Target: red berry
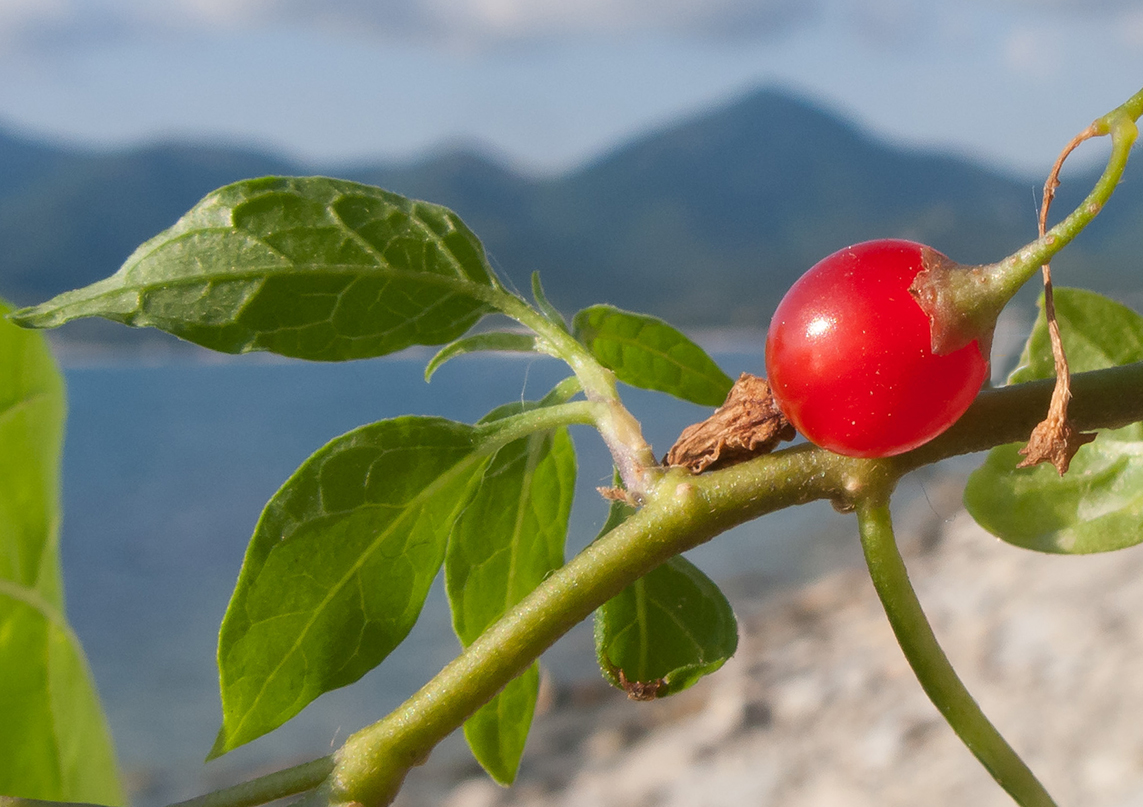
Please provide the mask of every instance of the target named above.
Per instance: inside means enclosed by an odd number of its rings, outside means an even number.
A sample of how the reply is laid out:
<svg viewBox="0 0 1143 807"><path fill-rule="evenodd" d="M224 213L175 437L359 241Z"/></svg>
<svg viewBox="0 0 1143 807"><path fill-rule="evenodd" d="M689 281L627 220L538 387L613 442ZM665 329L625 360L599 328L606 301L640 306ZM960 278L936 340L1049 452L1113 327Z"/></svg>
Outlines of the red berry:
<svg viewBox="0 0 1143 807"><path fill-rule="evenodd" d="M849 247L822 259L793 285L775 311L766 342L767 376L779 406L799 432L815 444L841 454L857 457L893 456L922 445L952 425L970 405L989 373L988 361L976 341L949 354L936 356L931 350L930 321L908 290L915 276L923 269L922 254L930 248L904 240L876 240Z"/></svg>

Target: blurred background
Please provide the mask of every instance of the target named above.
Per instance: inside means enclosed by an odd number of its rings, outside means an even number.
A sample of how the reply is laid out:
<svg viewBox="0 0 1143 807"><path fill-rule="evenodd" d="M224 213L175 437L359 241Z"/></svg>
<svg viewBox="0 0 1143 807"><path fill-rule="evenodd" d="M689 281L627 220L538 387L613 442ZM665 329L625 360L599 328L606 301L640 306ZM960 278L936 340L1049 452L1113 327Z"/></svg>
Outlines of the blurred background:
<svg viewBox="0 0 1143 807"><path fill-rule="evenodd" d="M0 0L0 296L25 305L111 274L139 243L169 226L205 193L230 181L265 174L326 174L364 181L455 208L484 241L497 270L521 289L538 269L553 302L569 315L585 304L605 302L666 317L713 351L728 372L762 371L761 337L782 291L817 259L852 242L890 235L922 240L964 263L997 260L1033 238L1042 180L1060 148L1089 122L1124 101L1143 84L1143 6L1125 0L385 0ZM420 377L427 352L338 367L210 355L154 334L102 323L76 323L52 335L67 372L72 406L65 461L64 555L70 614L90 656L136 805L187 797L264 765L311 757L400 701L456 652L439 591L409 643L359 687L324 697L285 730L202 768L219 720L213 639L261 504L307 455L333 436L369 420L412 412L473 420L505 400L540 397L562 374L558 364L485 357L448 364L427 387ZM822 507L808 507L742 529L696 552L695 561L745 599L855 560L851 522ZM1134 165L1107 210L1055 264L1057 285L1082 285L1139 303L1138 255L1143 254L1143 176ZM583 466L569 549L585 545L604 517L592 489L610 478L606 457L590 433L576 433ZM659 452L705 411L635 393L631 401ZM1106 150L1088 144L1069 163L1055 210L1067 211L1089 190ZM564 683L595 678L589 639L582 631L554 651L548 667ZM1038 292L1029 288L1005 323L994 364L1002 378ZM952 517L956 504L927 497L937 520ZM907 495L926 501L928 480L921 477Z"/></svg>

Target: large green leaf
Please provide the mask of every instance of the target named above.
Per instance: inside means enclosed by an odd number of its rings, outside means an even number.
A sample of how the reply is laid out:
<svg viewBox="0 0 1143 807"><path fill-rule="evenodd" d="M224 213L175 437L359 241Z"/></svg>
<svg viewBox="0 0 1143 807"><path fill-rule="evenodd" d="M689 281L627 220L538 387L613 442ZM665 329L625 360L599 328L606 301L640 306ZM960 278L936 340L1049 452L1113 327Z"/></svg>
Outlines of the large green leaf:
<svg viewBox="0 0 1143 807"><path fill-rule="evenodd" d="M1088 553L1117 549L1143 542L1143 441L1143 424L1135 424L1116 430L1102 431L1094 442L1080 448L1063 479L1047 464L1019 470L1019 443L992 449L984 465L970 476L965 493L965 504L971 514L985 529L1015 545L1048 553ZM1071 371L1082 372L1143 360L1143 318L1124 306L1089 291L1061 288L1054 292L1055 308ZM1009 379L1011 384L1055 376L1046 321L1042 309L1017 368Z"/></svg>
<svg viewBox="0 0 1143 807"><path fill-rule="evenodd" d="M685 689L704 676L719 669L736 651L738 638L736 618L720 588L682 556L676 556L633 583L598 609L595 618L595 640L597 657L604 675L616 686L623 687L636 696L663 697Z"/></svg>
<svg viewBox="0 0 1143 807"><path fill-rule="evenodd" d="M219 755L282 724L320 694L355 681L379 663L404 639L418 617L431 583L444 558L448 534L495 447L488 448L476 428L438 418L406 417L366 425L335 439L310 457L267 504L249 545L240 576L220 632L218 651L224 721L211 756Z"/></svg>
<svg viewBox="0 0 1143 807"><path fill-rule="evenodd" d="M445 567L446 582L456 634L466 647L488 627L533 590L564 561L564 548L575 485L576 461L573 444L565 428L531 434L502 447L488 465L450 538ZM509 785L515 778L534 711L539 686L538 665L534 665L464 723L464 733L475 757L496 781ZM517 403L493 412L492 419L524 409Z"/></svg>
<svg viewBox="0 0 1143 807"><path fill-rule="evenodd" d="M171 228L140 246L113 277L17 313L19 324L51 328L80 317L99 316L137 326L153 326L214 350L233 353L261 350L312 360L343 360L385 355L415 344L443 344L459 337L490 309L489 301L504 293L494 276L478 240L453 212L438 206L410 200L375 187L320 177L296 178L268 177L231 184L208 195Z"/></svg>
<svg viewBox="0 0 1143 807"><path fill-rule="evenodd" d="M17 328L2 318L9 308L0 301L0 724L0 794L61 801L83 801L113 804L123 803L110 736L81 646L65 619L58 550L59 506L59 466L65 410L64 385L43 337Z"/></svg>
<svg viewBox="0 0 1143 807"><path fill-rule="evenodd" d="M633 386L659 391L705 406L719 406L725 399L734 383L700 347L683 334L662 320L650 316L628 312L606 305L597 305L582 310L574 316L573 333L595 356L604 366L612 370L620 380Z"/></svg>

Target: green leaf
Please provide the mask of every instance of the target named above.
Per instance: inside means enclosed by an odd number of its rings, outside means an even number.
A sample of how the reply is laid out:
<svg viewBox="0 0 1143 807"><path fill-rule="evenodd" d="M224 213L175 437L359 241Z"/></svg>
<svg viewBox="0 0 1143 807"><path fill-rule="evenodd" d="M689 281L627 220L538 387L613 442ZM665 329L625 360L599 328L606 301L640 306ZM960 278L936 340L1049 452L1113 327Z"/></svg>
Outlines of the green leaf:
<svg viewBox="0 0 1143 807"><path fill-rule="evenodd" d="M64 383L42 336L23 331L3 319L9 308L0 300L0 717L0 794L50 800L123 804L112 743L80 642L65 621L58 550L60 457L65 413Z"/></svg>
<svg viewBox="0 0 1143 807"><path fill-rule="evenodd" d="M1117 430L1101 431L1095 441L1080 448L1063 479L1047 464L1018 470L1020 443L992 449L983 466L970 476L964 498L967 509L982 527L1013 545L1045 552L1077 554L1107 551L1134 545L1143 541L1143 449L1143 424L1133 424ZM1071 371L1084 372L1143 360L1143 318L1126 307L1090 291L1062 288L1054 289L1055 308ZM1017 367L1008 381L1018 383L1055 376L1046 321L1042 309Z"/></svg>
<svg viewBox="0 0 1143 807"><path fill-rule="evenodd" d="M522 675L513 680L466 721L463 728L466 741L474 756L487 773L498 783L506 786L512 784L516 777L538 697L540 678L538 661L531 665Z"/></svg>
<svg viewBox="0 0 1143 807"><path fill-rule="evenodd" d="M676 556L630 585L598 609L595 619L595 640L597 657L605 677L614 685L623 688L623 683L651 685L654 696L661 697L679 692L721 667L737 649L737 623L730 605L719 588L695 566L680 556Z"/></svg>
<svg viewBox="0 0 1143 807"><path fill-rule="evenodd" d="M564 563L564 547L575 486L576 462L573 444L565 428L537 432L501 447L486 468L450 537L445 565L446 584L456 635L466 647ZM534 711L539 685L538 667L534 665L522 676L516 679L465 723L465 736L477 760L496 781L509 785L515 778ZM489 422L536 406L515 404L497 410L484 419Z"/></svg>
<svg viewBox="0 0 1143 807"><path fill-rule="evenodd" d="M80 317L99 316L136 326L152 326L212 349L232 353L263 350L305 359L334 361L380 356L414 345L444 344L461 336L507 294L497 282L478 240L453 212L439 206L413 201L371 186L319 177L297 178L267 177L235 183L209 194L172 227L139 247L114 276L17 313L16 322L30 327L54 327Z"/></svg>
<svg viewBox="0 0 1143 807"><path fill-rule="evenodd" d="M607 305L596 305L578 312L573 319L573 333L605 367L613 371L620 380L633 386L664 392L704 406L720 406L725 400L734 383L702 349L683 334L662 320L649 316L627 312Z"/></svg>
<svg viewBox="0 0 1143 807"><path fill-rule="evenodd" d="M1083 372L1132 363L1143 359L1143 318L1129 308L1092 291L1064 287L1054 289L1053 299L1070 368L1073 373ZM1039 314L1023 350L1019 364L1010 375L1007 383L1014 384L1054 377L1054 365L1042 296Z"/></svg>
<svg viewBox="0 0 1143 807"><path fill-rule="evenodd" d="M534 335L504 332L489 332L459 339L442 348L428 363L425 370L425 380L429 381L437 369L452 358L469 353L481 351L504 351L531 352L535 350L536 339Z"/></svg>
<svg viewBox="0 0 1143 807"><path fill-rule="evenodd" d="M548 301L541 284L539 271L532 272L531 281L533 296L539 310L545 317L548 320L564 331L568 332L568 325L562 314Z"/></svg>
<svg viewBox="0 0 1143 807"><path fill-rule="evenodd" d="M352 683L382 661L405 637L417 619L430 586L444 558L448 534L489 458L495 438L470 426L437 418L404 417L364 426L335 439L310 457L269 501L256 528L220 632L218 652L224 722L210 756L220 755L277 727L322 693Z"/></svg>

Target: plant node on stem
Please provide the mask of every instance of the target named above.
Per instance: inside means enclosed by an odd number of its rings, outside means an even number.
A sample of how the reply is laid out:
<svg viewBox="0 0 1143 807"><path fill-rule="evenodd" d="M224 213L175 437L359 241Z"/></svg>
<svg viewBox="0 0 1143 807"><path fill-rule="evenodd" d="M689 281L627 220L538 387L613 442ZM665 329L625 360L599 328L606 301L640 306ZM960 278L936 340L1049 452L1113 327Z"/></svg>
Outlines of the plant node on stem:
<svg viewBox="0 0 1143 807"><path fill-rule="evenodd" d="M540 351L566 362L579 380L589 402L603 404L594 424L608 448L633 503L642 504L663 472L642 433L640 424L624 406L617 391L614 373L600 364L590 352L554 320L558 315L546 316L516 296L497 297L494 303L501 312L532 330L538 336L537 347ZM538 278L533 287L539 289ZM541 291L536 299L543 299Z"/></svg>

